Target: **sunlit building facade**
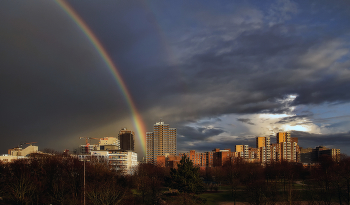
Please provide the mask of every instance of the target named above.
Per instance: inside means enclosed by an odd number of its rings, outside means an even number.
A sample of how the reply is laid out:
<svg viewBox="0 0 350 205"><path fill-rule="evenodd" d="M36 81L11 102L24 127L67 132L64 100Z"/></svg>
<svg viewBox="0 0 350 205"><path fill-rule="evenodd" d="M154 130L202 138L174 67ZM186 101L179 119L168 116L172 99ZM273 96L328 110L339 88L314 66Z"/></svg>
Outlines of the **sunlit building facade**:
<svg viewBox="0 0 350 205"><path fill-rule="evenodd" d="M84 153L78 156L79 160L95 162L100 163L104 163L112 170L114 170L122 174L133 174L136 167L138 165L137 160L137 153L131 150L121 150L120 147L119 139L115 137L107 137L103 138L100 138L99 144L95 145L94 149L90 150L90 153Z"/></svg>
<svg viewBox="0 0 350 205"><path fill-rule="evenodd" d="M164 122L160 121L161 122L156 122L153 127L153 132L146 132L146 145L147 149L146 154L146 162L155 164L157 161L157 156L161 156L176 155L177 149L176 133L176 128L171 128L170 129L169 124L165 124Z"/></svg>
<svg viewBox="0 0 350 205"><path fill-rule="evenodd" d="M34 146L30 144L29 146L23 149L22 147L18 147L14 148L8 150L8 154L0 156L0 161L3 162L11 162L20 159L27 159L30 154L38 153L38 146Z"/></svg>
<svg viewBox="0 0 350 205"><path fill-rule="evenodd" d="M260 163L265 164L269 164L274 161L275 162L287 161L290 162L299 162L300 160L300 149L298 143L298 138L294 137L291 137L290 133L288 132L280 132L276 134L276 143L271 143L271 136L269 137L257 137L256 140L256 146L259 150L259 159Z"/></svg>
<svg viewBox="0 0 350 205"><path fill-rule="evenodd" d="M247 145L236 145L235 148L235 152L239 153L239 156L244 159L248 159L249 157L249 146Z"/></svg>
<svg viewBox="0 0 350 205"><path fill-rule="evenodd" d="M276 134L277 145L278 143L279 145L279 152L277 155L277 161L284 161L293 162L297 162L299 161L299 157L300 149L298 143L298 138L294 137L291 137L290 132L280 132Z"/></svg>
<svg viewBox="0 0 350 205"><path fill-rule="evenodd" d="M256 147L258 150L258 158L261 163L270 163L271 161L271 146L270 137L257 137L256 140Z"/></svg>
<svg viewBox="0 0 350 205"><path fill-rule="evenodd" d="M138 165L137 160L137 153L133 152L134 151L114 150L97 150L91 152L91 160L96 159L102 163L106 163L111 170L114 170L121 173L122 174L133 174L137 165Z"/></svg>
<svg viewBox="0 0 350 205"><path fill-rule="evenodd" d="M194 166L201 167L199 168L203 169L207 167L212 167L213 165L213 154L216 154L213 152L197 152L194 150L190 150L190 152L188 153L180 153L179 155L180 157L185 156L187 157L193 162Z"/></svg>

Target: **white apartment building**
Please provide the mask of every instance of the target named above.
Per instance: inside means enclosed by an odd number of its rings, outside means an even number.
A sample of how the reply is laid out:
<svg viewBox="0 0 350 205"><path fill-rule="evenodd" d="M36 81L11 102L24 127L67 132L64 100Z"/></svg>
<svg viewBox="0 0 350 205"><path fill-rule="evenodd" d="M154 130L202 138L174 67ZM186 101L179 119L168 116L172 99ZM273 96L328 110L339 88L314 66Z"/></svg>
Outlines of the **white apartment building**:
<svg viewBox="0 0 350 205"><path fill-rule="evenodd" d="M78 157L81 161L86 160L96 161L99 163L106 163L109 167L111 169L115 170L124 174L133 174L135 167L138 165L137 160L137 153L132 151L120 150L120 146L119 139L114 137L108 137L104 138L101 138L99 144L91 150L89 154L78 155Z"/></svg>

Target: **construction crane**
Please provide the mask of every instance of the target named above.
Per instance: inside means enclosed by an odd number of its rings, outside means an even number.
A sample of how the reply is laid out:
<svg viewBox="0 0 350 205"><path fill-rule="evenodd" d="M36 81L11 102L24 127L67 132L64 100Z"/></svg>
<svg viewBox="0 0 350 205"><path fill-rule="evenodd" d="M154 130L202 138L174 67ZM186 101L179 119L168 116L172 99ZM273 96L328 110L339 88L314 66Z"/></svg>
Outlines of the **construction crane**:
<svg viewBox="0 0 350 205"><path fill-rule="evenodd" d="M90 145L89 141L90 139L94 139L99 140L104 138L97 138L85 137L81 137L78 139L85 139L85 142L87 146Z"/></svg>
<svg viewBox="0 0 350 205"><path fill-rule="evenodd" d="M97 138L85 137L81 137L78 139L85 139L85 144L86 144L85 148L85 152L88 153L89 153L89 144L90 146L89 140L92 139L99 140L104 138Z"/></svg>
<svg viewBox="0 0 350 205"><path fill-rule="evenodd" d="M25 143L23 144L27 144L31 145L35 143L38 143L36 142L27 142L29 143Z"/></svg>
<svg viewBox="0 0 350 205"><path fill-rule="evenodd" d="M23 146L21 145L26 145L27 144L31 145L38 142L20 142L19 146L17 147L19 148Z"/></svg>

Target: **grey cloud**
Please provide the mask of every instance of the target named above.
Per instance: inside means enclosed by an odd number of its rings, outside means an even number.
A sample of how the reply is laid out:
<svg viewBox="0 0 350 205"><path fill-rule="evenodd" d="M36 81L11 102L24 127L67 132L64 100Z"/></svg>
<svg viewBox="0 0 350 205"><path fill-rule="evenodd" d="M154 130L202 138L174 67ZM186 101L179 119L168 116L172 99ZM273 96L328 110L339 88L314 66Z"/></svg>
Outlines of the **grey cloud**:
<svg viewBox="0 0 350 205"><path fill-rule="evenodd" d="M272 4L268 12L268 18L271 23L280 23L290 19L291 17L297 13L298 13L298 7L296 3L288 0L279 0L275 2L277 3Z"/></svg>
<svg viewBox="0 0 350 205"><path fill-rule="evenodd" d="M129 112L125 105L124 99L109 72L107 67L91 44L86 38L82 38L82 33L58 6L54 2L40 1L36 2L5 2L0 9L4 20L0 22L0 41L1 45L0 52L0 80L1 110L0 126L2 130L2 136L7 138L0 148L5 150L12 147L25 140L43 142L47 144L53 141L65 140L79 133L94 129L116 120L116 116L123 117L128 116Z"/></svg>
<svg viewBox="0 0 350 205"><path fill-rule="evenodd" d="M298 115L289 117L285 117L275 123L280 124L282 124L295 123L299 125L302 124L309 124L314 122L309 119L313 117L313 114L309 115Z"/></svg>
<svg viewBox="0 0 350 205"><path fill-rule="evenodd" d="M222 128L204 130L185 127L187 123L233 113L237 114L256 113L289 113L292 105L302 105L349 102L350 98L348 92L350 84L348 40L346 35L349 31L350 17L349 7L329 1L328 6L317 4L312 8L312 2L295 3L291 10L282 9L289 3L275 6L267 4L234 2L225 8L219 3L212 2L217 6L187 2L155 4L146 4L142 1L124 1L88 2L68 1L96 35L112 58L148 128L160 117L186 137L182 144L186 146L190 140L206 139L224 132ZM61 8L53 2L41 1L20 4L12 1L4 3L0 9L3 19L0 23L0 65L1 127L5 136L13 136L13 143L22 136L36 136L40 139L49 138L53 141L63 139L119 121L130 118L129 108L114 78L93 46ZM298 96L291 106L280 101L291 93ZM251 16L239 11L240 9L253 11ZM290 117L283 122L297 120ZM265 8L271 8L270 16ZM110 134L117 131L110 128ZM315 13L310 14L311 7Z"/></svg>
<svg viewBox="0 0 350 205"><path fill-rule="evenodd" d="M255 125L255 124L251 122L251 119L241 118L239 118L236 120L250 125Z"/></svg>
<svg viewBox="0 0 350 205"><path fill-rule="evenodd" d="M245 138L247 137L239 138L234 138L230 137L232 138L225 138L219 141L210 142L210 143L203 141L193 141L194 146L188 143L184 142L182 142L178 143L179 151L180 152L187 152L190 150L195 150L199 152L211 151L215 149L215 148L226 149L231 149L231 151L235 151L235 145L248 145L252 147L255 147L255 138Z"/></svg>
<svg viewBox="0 0 350 205"><path fill-rule="evenodd" d="M147 110L154 106L159 106L165 110L175 110L167 114L169 118L176 115L183 120L189 120L187 116L197 113L198 117L213 116L225 113L245 113L268 112L279 113L288 112L288 108L275 101L286 95L291 94L299 94L294 104L322 103L332 101L348 100L342 88L345 84L337 80L339 76L328 78L330 70L318 71L311 67L306 67L302 62L308 54L308 50L313 52L313 49L322 48L324 37L329 34L327 29L314 35L312 29L305 30L304 25L290 24L276 24L270 27L259 21L260 26L249 24L236 24L232 26L229 21L217 21L223 17L214 15L211 22L220 22L220 28L215 27L216 31L211 28L214 24L206 24L202 22L203 29L190 33L190 37L183 39L180 45L171 45L182 51L191 50L191 54L182 57L178 64L170 67L158 66L148 66L135 73L132 67L125 73L127 78L132 78L140 83L131 85L129 86L138 102L141 98L143 103L136 104L143 110ZM228 33L235 33L235 37L230 39L226 37ZM310 37L299 38L304 33L310 33ZM155 105L152 99L162 96ZM339 92L331 96L326 95L329 89L329 95L335 91ZM180 109L175 109L179 103L184 106ZM321 84L324 88L321 93L318 88ZM129 71L133 73L132 77L127 75ZM137 86L140 84L147 84L147 86ZM173 76L170 79L162 76ZM130 8L138 8L137 4ZM334 62L337 58L329 60ZM132 65L122 64L127 67ZM237 29L241 32L233 32ZM332 47L336 51L338 47ZM144 78L145 74L150 77ZM194 39L201 39L195 42ZM309 70L314 72L305 72ZM188 26L184 24L180 26ZM179 42L171 38L175 42Z"/></svg>
<svg viewBox="0 0 350 205"><path fill-rule="evenodd" d="M213 137L225 132L224 130L218 128L214 128L196 127L183 126L177 129L178 134L183 136L186 138L179 138L183 141L192 140L202 140L204 141L210 137Z"/></svg>

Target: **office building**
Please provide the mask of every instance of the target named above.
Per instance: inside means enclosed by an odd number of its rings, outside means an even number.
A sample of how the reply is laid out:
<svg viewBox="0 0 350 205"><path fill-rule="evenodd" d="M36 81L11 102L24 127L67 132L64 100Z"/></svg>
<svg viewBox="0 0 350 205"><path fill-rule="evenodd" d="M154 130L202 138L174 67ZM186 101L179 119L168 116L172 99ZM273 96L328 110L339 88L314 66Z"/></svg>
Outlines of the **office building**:
<svg viewBox="0 0 350 205"><path fill-rule="evenodd" d="M5 162L11 162L20 159L28 159L28 156L31 154L38 153L38 146L33 146L31 143L29 146L23 149L22 147L18 147L14 148L8 150L8 154L0 156L0 161Z"/></svg>
<svg viewBox="0 0 350 205"><path fill-rule="evenodd" d="M331 149L324 146L318 146L312 151L316 154L314 154L315 158L314 160L318 162L319 162L320 158L325 155L328 156L333 157L331 158L335 161L340 161L340 149Z"/></svg>
<svg viewBox="0 0 350 205"><path fill-rule="evenodd" d="M106 163L110 169L116 170L118 172L125 175L126 174L133 174L137 165L138 165L137 160L137 153L133 152L134 151L114 150L96 150L91 152L91 157L92 161L94 159L102 163Z"/></svg>
<svg viewBox="0 0 350 205"><path fill-rule="evenodd" d="M137 153L133 151L129 150L121 150L120 147L119 139L115 137L106 137L104 138L100 138L99 144L95 145L94 149L90 150L90 153L84 153L77 156L81 160L89 160L93 162L101 163L105 163L109 168L117 171L123 174L133 174L134 170L137 165Z"/></svg>
<svg viewBox="0 0 350 205"><path fill-rule="evenodd" d="M133 131L127 130L126 128L122 128L124 129L121 129L118 135L120 143L120 149L123 150L127 150L134 151L134 137L135 135Z"/></svg>
<svg viewBox="0 0 350 205"><path fill-rule="evenodd" d="M176 155L176 149L177 151L176 143L177 145L176 138L176 130L175 128L171 128L170 129L169 124L165 124L164 122L160 121L161 122L156 122L153 127L153 132L146 132L146 144L147 148L146 155L146 162L149 163L154 163L154 165L157 161L157 156L161 156Z"/></svg>
<svg viewBox="0 0 350 205"><path fill-rule="evenodd" d="M97 144L94 150L120 150L120 142L118 138L114 137L106 137L104 138L100 138L99 144L97 147Z"/></svg>

